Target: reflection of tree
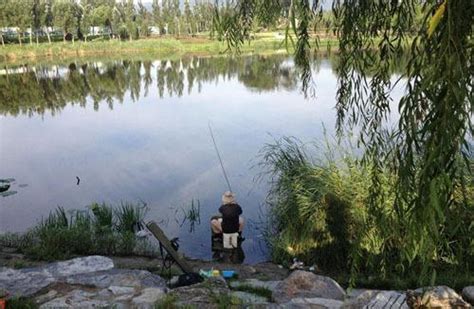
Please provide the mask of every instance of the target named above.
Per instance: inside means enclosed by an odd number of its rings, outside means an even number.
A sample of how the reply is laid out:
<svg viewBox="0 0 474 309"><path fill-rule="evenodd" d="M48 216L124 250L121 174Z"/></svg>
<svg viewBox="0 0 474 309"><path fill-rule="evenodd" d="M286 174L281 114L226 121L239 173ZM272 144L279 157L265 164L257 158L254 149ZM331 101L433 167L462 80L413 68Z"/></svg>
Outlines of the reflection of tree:
<svg viewBox="0 0 474 309"><path fill-rule="evenodd" d="M244 71L239 74L239 80L246 86L259 92L277 89L281 88L287 90L291 90L296 87L298 79L296 74L294 74L293 69L290 65L282 65L282 61L277 61L273 58L266 58L262 57L257 61L245 61Z"/></svg>
<svg viewBox="0 0 474 309"><path fill-rule="evenodd" d="M296 72L285 56L256 56L239 58L223 57L200 58L195 57L174 61L158 61L152 62L128 61L72 63L68 66L53 66L39 65L35 67L26 66L13 68L4 68L0 77L0 114L18 115L23 114L29 115L49 113L54 114L61 110L67 105L77 105L84 107L91 101L95 110L99 109L100 104L106 103L111 110L115 102L123 103L125 94L129 94L133 101L139 101L143 88L143 95L147 96L151 85L156 82L159 96L163 97L166 93L170 96L182 96L185 90L188 94L195 90L200 91L205 83L217 83L222 80L237 79L254 91L268 91L280 89L290 90L295 89L298 80Z"/></svg>

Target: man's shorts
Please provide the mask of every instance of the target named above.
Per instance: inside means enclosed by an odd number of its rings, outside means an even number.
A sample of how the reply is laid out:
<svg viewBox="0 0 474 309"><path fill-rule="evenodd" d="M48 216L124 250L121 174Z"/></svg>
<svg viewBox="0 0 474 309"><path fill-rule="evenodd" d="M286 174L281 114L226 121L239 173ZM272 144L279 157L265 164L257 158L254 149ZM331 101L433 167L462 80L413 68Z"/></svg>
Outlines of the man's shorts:
<svg viewBox="0 0 474 309"><path fill-rule="evenodd" d="M237 248L238 244L238 239L239 233L223 233L223 247L226 249L232 249Z"/></svg>

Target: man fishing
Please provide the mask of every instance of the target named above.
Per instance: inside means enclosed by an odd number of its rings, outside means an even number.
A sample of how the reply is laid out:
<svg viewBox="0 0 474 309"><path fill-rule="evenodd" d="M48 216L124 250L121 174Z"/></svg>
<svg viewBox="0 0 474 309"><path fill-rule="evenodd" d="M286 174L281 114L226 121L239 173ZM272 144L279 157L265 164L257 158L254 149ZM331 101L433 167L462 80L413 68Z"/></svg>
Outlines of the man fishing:
<svg viewBox="0 0 474 309"><path fill-rule="evenodd" d="M238 205L236 201L235 194L227 190L222 197L222 204L219 209L219 211L223 216L220 218L212 218L211 223L211 228L214 234L223 234L223 247L226 249L230 249L237 248L239 240L241 241L245 240L241 236L242 231L244 226L244 219L240 216L242 213L242 208Z"/></svg>

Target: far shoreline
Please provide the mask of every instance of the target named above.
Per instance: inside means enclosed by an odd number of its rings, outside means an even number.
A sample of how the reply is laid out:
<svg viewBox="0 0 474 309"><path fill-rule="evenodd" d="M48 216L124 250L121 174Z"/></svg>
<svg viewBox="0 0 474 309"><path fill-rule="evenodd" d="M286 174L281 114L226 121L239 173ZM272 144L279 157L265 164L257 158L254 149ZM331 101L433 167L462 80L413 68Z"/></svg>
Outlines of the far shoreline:
<svg viewBox="0 0 474 309"><path fill-rule="evenodd" d="M212 40L206 37L182 37L178 38L166 37L149 38L130 41L106 40L86 42L79 41L73 42L63 42L25 44L21 46L17 44L6 45L0 48L0 66L28 64L68 61L69 59L107 57L107 59L139 58L152 59L174 59L186 57L200 56L241 55L286 53L290 55L294 49L290 46L286 48L284 39L274 37L268 36L260 36L248 42L244 42L238 52L229 49L226 42L222 41ZM319 39L320 51L336 51L338 46L336 39Z"/></svg>

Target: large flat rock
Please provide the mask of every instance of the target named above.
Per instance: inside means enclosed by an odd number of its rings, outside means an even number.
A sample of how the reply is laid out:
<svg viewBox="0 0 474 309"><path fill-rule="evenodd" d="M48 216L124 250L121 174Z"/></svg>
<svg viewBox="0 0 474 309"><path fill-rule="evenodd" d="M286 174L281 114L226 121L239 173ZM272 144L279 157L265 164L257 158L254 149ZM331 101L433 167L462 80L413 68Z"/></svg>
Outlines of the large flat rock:
<svg viewBox="0 0 474 309"><path fill-rule="evenodd" d="M323 298L295 298L288 302L289 303L282 304L282 308L295 308L295 309L299 308L304 309L304 308L325 309L340 309L344 302L338 300Z"/></svg>
<svg viewBox="0 0 474 309"><path fill-rule="evenodd" d="M380 291L369 301L366 307L376 309L389 308L410 309L406 302L406 298L405 293L394 291Z"/></svg>
<svg viewBox="0 0 474 309"><path fill-rule="evenodd" d="M88 256L61 262L54 263L39 267L20 269L0 268L0 288L7 290L12 297L17 296L29 297L44 288L53 283L58 282L71 275L81 274L112 269L114 265L110 258L99 256Z"/></svg>
<svg viewBox="0 0 474 309"><path fill-rule="evenodd" d="M73 275L66 278L65 282L69 284L91 286L103 288L114 286L121 287L136 287L134 288L158 287L162 288L166 287L166 281L159 276L153 274L148 271L142 270L114 269L109 270Z"/></svg>
<svg viewBox="0 0 474 309"><path fill-rule="evenodd" d="M96 294L80 290L74 290L64 296L56 298L45 303L40 306L40 309L68 308L90 308L97 307L101 308L110 306L111 304L109 301L97 299L92 299Z"/></svg>

